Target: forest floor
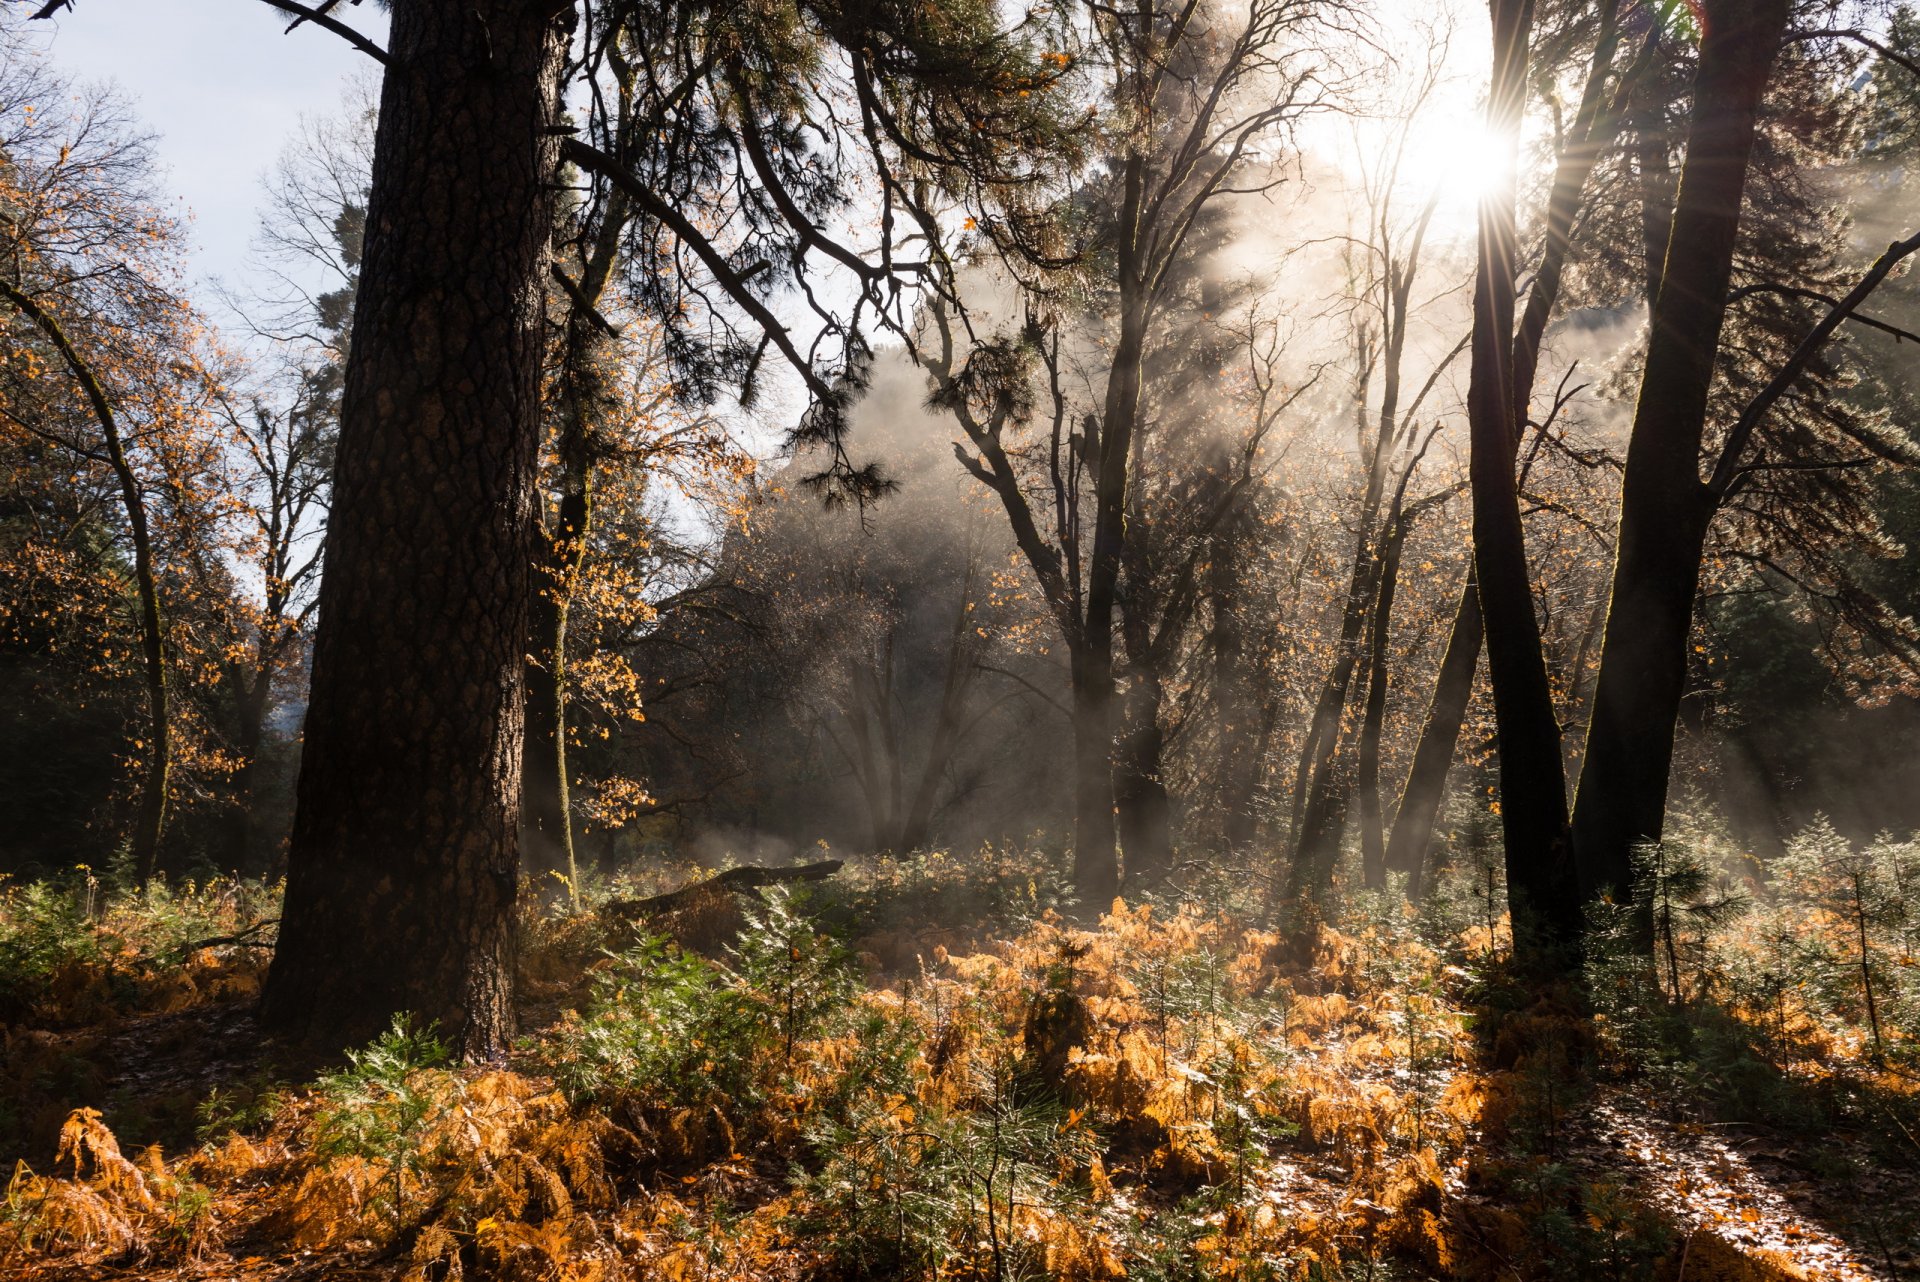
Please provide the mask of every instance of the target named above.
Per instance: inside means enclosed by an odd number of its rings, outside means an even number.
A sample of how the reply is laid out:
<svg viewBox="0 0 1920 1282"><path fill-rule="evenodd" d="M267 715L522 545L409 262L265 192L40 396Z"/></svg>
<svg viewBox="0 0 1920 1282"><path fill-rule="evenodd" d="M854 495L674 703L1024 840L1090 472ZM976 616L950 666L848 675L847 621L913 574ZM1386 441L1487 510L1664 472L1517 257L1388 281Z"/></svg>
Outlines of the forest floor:
<svg viewBox="0 0 1920 1282"><path fill-rule="evenodd" d="M1331 920L1282 934L1208 886L1188 901L1118 907L1086 927L1056 912L1047 860L1008 854L859 867L802 895L714 896L646 928L594 911L530 914L522 935L523 1040L506 1065L457 1069L430 1034L403 1025L342 1063L318 1063L260 1033L250 1009L269 955L265 934L214 944L274 915L269 894L229 882L95 908L42 886L0 898L0 967L5 969L0 1156L15 1168L0 1208L0 1277L46 1279L830 1279L834 1278L1827 1279L1920 1278L1920 1083L1808 1003L1749 1025L1735 1011L1661 1002L1657 977L1597 1001L1520 986L1504 973L1502 928L1361 894Z"/></svg>

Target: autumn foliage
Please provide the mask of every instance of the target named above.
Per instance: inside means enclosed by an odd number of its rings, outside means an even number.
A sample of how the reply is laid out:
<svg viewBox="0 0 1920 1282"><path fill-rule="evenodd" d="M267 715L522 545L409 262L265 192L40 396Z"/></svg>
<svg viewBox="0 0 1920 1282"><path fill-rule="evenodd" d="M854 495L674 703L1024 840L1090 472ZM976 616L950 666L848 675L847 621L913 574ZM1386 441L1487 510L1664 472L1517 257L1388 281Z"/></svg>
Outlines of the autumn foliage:
<svg viewBox="0 0 1920 1282"><path fill-rule="evenodd" d="M648 927L594 914L528 920L522 968L529 996L559 1014L502 1065L456 1068L434 1033L405 1023L301 1087L254 1078L205 1100L196 1141L174 1157L152 1145L130 1156L95 1106L75 1109L39 1158L19 1163L7 1187L0 1250L12 1277L295 1277L304 1258L326 1258L341 1276L413 1278L1234 1278L1668 1276L1680 1256L1720 1259L1730 1277L1862 1277L1831 1237L1687 1148L1716 1116L1766 1120L1766 1110L1708 1072L1744 1037L1749 1075L1765 1070L1844 1133L1875 1111L1911 1123L1916 1111L1904 1033L1876 1061L1844 984L1784 1006L1793 1049L1771 1062L1774 1011L1710 1003L1710 978L1764 963L1766 916L1697 923L1681 939L1692 1058L1652 1024L1688 1019L1631 960L1610 971L1618 1000L1595 1026L1573 1001L1506 984L1504 922L1490 935L1462 896L1416 913L1367 895L1305 937L1262 929L1254 918L1181 904L1119 904L1086 929L1046 908L1061 871L1035 855L989 851L983 859L884 862L805 900L781 892L701 903ZM24 1022L121 1020L247 993L251 948L221 943L169 954L136 904L68 932L101 945L52 964L60 978ZM173 963L104 1007L73 974L129 973L139 954ZM6 904L6 938L18 941L38 908L18 890ZM1839 856L1817 831L1806 839L1808 878ZM1661 1162L1619 1160L1621 1136L1664 1148ZM1874 937L1898 970L1902 937L1883 916ZM1777 1272L1782 1246L1832 1271ZM263 912L216 888L192 903ZM1843 949L1847 922L1834 915L1819 936ZM1831 891L1805 881L1781 885L1782 896ZM1913 1000L1897 982L1880 1001Z"/></svg>

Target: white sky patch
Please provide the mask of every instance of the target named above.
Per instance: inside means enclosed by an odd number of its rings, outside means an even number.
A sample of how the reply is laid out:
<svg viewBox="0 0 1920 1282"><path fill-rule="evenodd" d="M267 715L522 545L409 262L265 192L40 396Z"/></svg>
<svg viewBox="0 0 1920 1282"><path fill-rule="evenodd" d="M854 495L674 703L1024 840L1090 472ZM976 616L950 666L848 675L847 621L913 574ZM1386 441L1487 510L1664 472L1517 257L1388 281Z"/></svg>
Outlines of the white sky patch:
<svg viewBox="0 0 1920 1282"><path fill-rule="evenodd" d="M162 180L187 222L195 301L212 308L211 281L216 277L244 290L251 269L248 258L261 200L261 178L294 133L300 116L337 112L349 79L375 64L333 33L307 25L283 35L289 18L257 0L82 0L55 20L22 24L59 66L84 81L111 81L127 95L140 121L157 135L156 152L166 170ZM342 5L335 15L384 44L388 18L374 4Z"/></svg>

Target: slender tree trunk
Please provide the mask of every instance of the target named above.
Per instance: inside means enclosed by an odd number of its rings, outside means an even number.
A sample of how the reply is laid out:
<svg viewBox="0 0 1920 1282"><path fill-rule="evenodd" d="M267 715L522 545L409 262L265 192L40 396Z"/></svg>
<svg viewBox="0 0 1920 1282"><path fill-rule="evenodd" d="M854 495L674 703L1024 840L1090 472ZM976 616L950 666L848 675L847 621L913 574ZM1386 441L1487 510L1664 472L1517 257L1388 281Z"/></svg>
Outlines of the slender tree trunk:
<svg viewBox="0 0 1920 1282"><path fill-rule="evenodd" d="M1558 725L1545 663L1519 506L1514 464L1523 410L1514 397L1515 348L1516 188L1511 166L1481 199L1468 402L1475 560L1494 699L1500 762L1500 799L1511 910L1517 950L1546 952L1578 940L1581 918L1568 831L1568 813ZM1493 70L1487 111L1490 131L1515 149L1524 105L1532 0L1492 0Z"/></svg>
<svg viewBox="0 0 1920 1282"><path fill-rule="evenodd" d="M133 468L110 399L93 370L74 347L57 318L32 297L5 280L0 280L0 293L48 336L87 398L101 432L127 520L134 557L134 586L140 627L149 742L142 744L147 757L130 844L136 880L143 889L154 874L167 816L172 744L165 636L150 532L143 493Z"/></svg>
<svg viewBox="0 0 1920 1282"><path fill-rule="evenodd" d="M608 194L602 219L577 286L566 290L569 300L559 381L560 492L553 528L537 531L530 606L530 652L527 675L525 758L523 764L523 809L520 828L522 868L539 881L552 872L564 877L570 901L579 905L579 873L572 825L568 752L568 637L571 601L586 562L594 508L596 433L608 396L604 370L606 351L612 338L597 310L609 282L632 211L629 197L617 188ZM627 88L623 81L620 119L625 129Z"/></svg>
<svg viewBox="0 0 1920 1282"><path fill-rule="evenodd" d="M1396 810L1385 853L1386 869L1406 875L1408 896L1417 899L1424 892L1428 849L1471 696L1484 633L1476 574L1470 564L1428 709Z"/></svg>
<svg viewBox="0 0 1920 1282"><path fill-rule="evenodd" d="M1108 375L1100 432L1093 538L1089 556L1082 656L1075 679L1076 795L1075 881L1082 901L1088 908L1103 909L1118 889L1120 873L1113 813L1114 641L1117 586L1126 540L1125 520L1132 442L1138 419L1149 301L1133 245L1139 213L1142 162L1131 157L1126 165L1123 242L1118 269L1120 284L1120 326Z"/></svg>
<svg viewBox="0 0 1920 1282"><path fill-rule="evenodd" d="M237 688L235 751L241 763L233 776L234 812L228 832L228 863L235 872L243 872L253 868L256 842L256 791L259 785L259 756L265 736L265 724L272 678L268 671L260 670L250 675L234 672L229 676Z"/></svg>
<svg viewBox="0 0 1920 1282"><path fill-rule="evenodd" d="M840 708L859 756L848 755L866 806L871 850L878 854L895 851L898 832L898 813L892 804L892 791L889 785L889 752L877 739L875 722L883 726L889 714L887 694L869 663L870 656L847 664L848 696Z"/></svg>
<svg viewBox="0 0 1920 1282"><path fill-rule="evenodd" d="M1298 836L1290 878L1293 897L1316 896L1329 886L1360 771L1340 758L1345 738L1344 717L1379 598L1386 530L1378 528L1391 457L1400 435L1399 402L1409 302L1424 233L1424 219L1404 262L1389 257L1385 292L1388 327L1380 357L1382 396L1370 453L1366 455L1367 477L1335 661L1322 689L1310 738L1312 767L1308 774L1304 805L1297 798ZM1363 442L1366 379L1362 378L1355 397L1361 408Z"/></svg>
<svg viewBox="0 0 1920 1282"><path fill-rule="evenodd" d="M534 660L527 665L522 809L520 832L522 869L540 883L554 873L565 878L568 896L577 902L578 874L571 823L567 709L568 693L568 632L573 588L584 562L587 533L592 513L592 470L582 448L564 465L565 479L554 528L540 536L547 545L544 558L537 556L530 606L530 653Z"/></svg>
<svg viewBox="0 0 1920 1282"><path fill-rule="evenodd" d="M1239 612L1239 567L1231 549L1247 534L1236 520L1222 533L1210 562L1211 592L1211 644L1219 757L1215 804L1219 814L1219 837L1225 852L1244 850L1255 841L1256 817L1253 801L1260 761L1258 716L1250 698L1244 635Z"/></svg>
<svg viewBox="0 0 1920 1282"><path fill-rule="evenodd" d="M1171 871L1173 858L1171 801L1164 780L1164 735L1159 721L1164 689L1160 675L1147 667L1136 667L1127 688L1121 740L1116 752L1115 803L1120 844L1126 860L1127 881L1130 888L1152 887L1162 882Z"/></svg>
<svg viewBox="0 0 1920 1282"><path fill-rule="evenodd" d="M941 698L923 767L902 821L898 848L908 851L924 848L930 832L942 778L960 740L963 729L962 715L966 698L978 670L968 628L970 603L975 589L975 565L969 560L963 579L949 640Z"/></svg>
<svg viewBox="0 0 1920 1282"><path fill-rule="evenodd" d="M1367 689L1358 749L1357 787L1361 835L1363 876L1367 887L1377 888L1385 883L1386 855L1379 778L1385 707L1389 681L1391 620L1406 532L1404 522L1396 516L1383 542L1379 581L1369 634Z"/></svg>
<svg viewBox="0 0 1920 1282"><path fill-rule="evenodd" d="M1650 308L1659 294L1671 234L1674 205L1674 182L1663 106L1658 102L1657 86L1648 85L1643 89L1647 100L1637 105L1632 122L1634 167L1639 191L1644 263L1644 294Z"/></svg>
<svg viewBox="0 0 1920 1282"><path fill-rule="evenodd" d="M1075 802L1074 883L1084 910L1103 912L1119 890L1113 784L1113 683L1110 655L1103 665L1090 657L1075 656L1072 677L1072 690Z"/></svg>
<svg viewBox="0 0 1920 1282"><path fill-rule="evenodd" d="M559 75L575 14L548 0L396 0L377 134L363 264L342 405L340 440L284 912L261 1012L267 1024L333 1047L367 1038L399 1010L435 1024L470 1058L500 1054L512 1032L512 954L542 350L541 328Z"/></svg>
<svg viewBox="0 0 1920 1282"><path fill-rule="evenodd" d="M1322 684L1295 779L1297 834L1288 880L1288 897L1297 900L1318 896L1330 882L1344 828L1351 791L1350 780L1335 778L1344 763L1339 760L1343 736L1342 722L1364 644L1366 625L1375 592L1379 565L1373 532L1379 509L1380 469L1372 466L1361 510L1361 525L1350 570L1349 587L1343 603L1335 660Z"/></svg>
<svg viewBox="0 0 1920 1282"><path fill-rule="evenodd" d="M1583 892L1630 903L1633 848L1660 838L1705 536L1716 505L1700 474L1708 401L1723 323L1757 112L1789 18L1789 0L1708 0L1687 150L1659 294L1653 303L1648 352L1624 474L1616 561L1574 821Z"/></svg>

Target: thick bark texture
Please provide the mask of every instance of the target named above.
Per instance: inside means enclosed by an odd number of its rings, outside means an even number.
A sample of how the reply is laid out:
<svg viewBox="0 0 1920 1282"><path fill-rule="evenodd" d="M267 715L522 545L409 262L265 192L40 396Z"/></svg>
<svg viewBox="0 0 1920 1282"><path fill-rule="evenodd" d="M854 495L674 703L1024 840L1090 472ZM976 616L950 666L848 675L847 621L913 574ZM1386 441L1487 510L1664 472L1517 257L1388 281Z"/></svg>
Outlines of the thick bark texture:
<svg viewBox="0 0 1920 1282"><path fill-rule="evenodd" d="M398 0L380 109L362 273L342 406L338 459L282 928L261 1011L267 1024L335 1047L370 1036L398 1010L435 1024L470 1058L500 1054L512 1030L512 940L541 365L541 321L559 73L574 15L556 0Z"/></svg>
<svg viewBox="0 0 1920 1282"><path fill-rule="evenodd" d="M1475 560L1495 710L1500 763L1500 800L1509 890L1516 945L1528 950L1577 941L1581 920L1568 829L1568 812L1558 724L1546 668L1524 540L1515 475L1515 447L1524 411L1514 396L1516 236L1514 175L1510 167L1490 189L1481 205L1468 404ZM1532 5L1529 0L1492 0L1493 69L1488 108L1489 130L1516 147L1523 107Z"/></svg>
<svg viewBox="0 0 1920 1282"><path fill-rule="evenodd" d="M1705 536L1716 503L1700 472L1708 400L1723 322L1757 112L1789 18L1789 0L1708 0L1687 148L1659 292L1653 304L1647 360L1626 461L1615 570L1574 820L1583 894L1628 902L1633 847L1661 836L1676 722L1684 689L1687 651Z"/></svg>

